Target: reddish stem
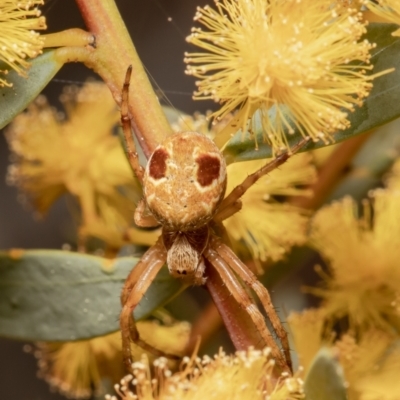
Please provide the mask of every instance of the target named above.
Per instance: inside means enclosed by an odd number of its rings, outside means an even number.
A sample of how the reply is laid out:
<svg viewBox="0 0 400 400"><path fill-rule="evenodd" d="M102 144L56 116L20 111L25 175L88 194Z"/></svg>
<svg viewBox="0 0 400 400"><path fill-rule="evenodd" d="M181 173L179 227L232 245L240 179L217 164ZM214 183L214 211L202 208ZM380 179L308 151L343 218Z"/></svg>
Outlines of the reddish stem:
<svg viewBox="0 0 400 400"><path fill-rule="evenodd" d="M206 344L219 329L222 325L222 320L220 316L219 312L215 305L213 301L210 301L202 311L198 318L193 323L191 331L189 340L185 350L185 354L192 354L198 344L198 338L201 337L201 345Z"/></svg>
<svg viewBox="0 0 400 400"><path fill-rule="evenodd" d="M85 64L99 74L109 87L116 101L120 103L123 82L128 66L132 64L132 82L129 95L130 101L129 111L132 119L134 132L146 156L150 155L161 140L172 133L171 129L140 61L125 25L113 0L76 0L87 27L95 37L95 50Z"/></svg>
<svg viewBox="0 0 400 400"><path fill-rule="evenodd" d="M326 199L336 186L339 181L343 178L346 169L355 155L370 136L372 131L359 135L358 135L342 143L335 149L318 174L318 179L310 188L313 192L313 197L296 197L292 199L291 204L306 209L315 210L322 206Z"/></svg>
<svg viewBox="0 0 400 400"><path fill-rule="evenodd" d="M230 337L234 345L237 350L245 350L252 346L256 348L264 348L266 345L256 329L250 317L240 306L234 299L229 291L222 281L219 275L212 266L207 265L207 277L206 286L218 310Z"/></svg>

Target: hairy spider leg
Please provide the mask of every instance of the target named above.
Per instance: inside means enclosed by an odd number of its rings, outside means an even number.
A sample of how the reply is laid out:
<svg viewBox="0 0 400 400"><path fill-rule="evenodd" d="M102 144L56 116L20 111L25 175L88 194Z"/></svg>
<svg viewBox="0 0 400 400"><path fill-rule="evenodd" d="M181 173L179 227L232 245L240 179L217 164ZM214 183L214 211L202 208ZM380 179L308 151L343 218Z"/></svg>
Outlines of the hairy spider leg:
<svg viewBox="0 0 400 400"><path fill-rule="evenodd" d="M140 165L135 143L132 134L132 127L131 120L129 116L129 89L132 70L132 66L129 66L126 73L121 95L121 122L122 126L127 150L128 158L130 164L141 185L143 185L144 168ZM141 227L155 227L159 225L155 218L151 214L145 215L146 205L144 199L141 199L136 208L134 216L134 220L137 225Z"/></svg>
<svg viewBox="0 0 400 400"><path fill-rule="evenodd" d="M173 359L179 358L175 355L167 354L155 348L140 338L133 316L133 312L145 294L158 273L165 263L166 259L166 254L161 237L157 243L148 250L130 274L126 281L122 294L122 302L123 306L120 318L120 324L122 339L122 348L124 361L128 371L132 372L132 357L130 343L132 341L145 350L146 350L158 357L165 356Z"/></svg>
<svg viewBox="0 0 400 400"><path fill-rule="evenodd" d="M263 307L269 319L276 334L281 342L287 364L291 370L292 368L292 363L290 353L290 348L287 333L283 327L279 318L275 310L268 291L258 280L254 274L234 253L231 249L216 238L213 237L210 244L230 267L239 277L247 285L254 291L260 300Z"/></svg>
<svg viewBox="0 0 400 400"><path fill-rule="evenodd" d="M121 295L121 304L124 305L128 298L132 289L141 278L145 272L147 268L151 267L151 263L161 262L161 261L165 263L166 255L161 237L160 236L156 243L147 250L141 257L139 261L136 265L131 271L125 281L123 289Z"/></svg>
<svg viewBox="0 0 400 400"><path fill-rule="evenodd" d="M223 208L219 209L216 215L214 216L213 221L217 223L220 223L234 214L238 212L242 209L242 202L240 199L228 204Z"/></svg>
<svg viewBox="0 0 400 400"><path fill-rule="evenodd" d="M205 258L208 260L218 273L232 295L239 305L248 313L257 329L267 345L271 350L271 354L276 360L281 368L285 371L290 372L289 368L279 348L273 338L266 324L263 316L242 285L236 277L229 265L214 249L208 246L204 253Z"/></svg>
<svg viewBox="0 0 400 400"><path fill-rule="evenodd" d="M134 140L132 134L132 125L131 120L129 116L129 91L130 81L132 70L132 66L130 65L127 70L122 90L121 99L121 122L125 139L128 157L129 162L132 168L140 183L143 184L144 168L139 164L139 159Z"/></svg>
<svg viewBox="0 0 400 400"><path fill-rule="evenodd" d="M309 142L310 138L304 138L289 150L282 153L255 172L251 174L240 184L233 189L225 198L222 202L217 213L213 219L219 222L230 217L235 213L239 211L241 207L237 204L240 198L245 194L247 190L257 182L260 178L286 162L292 155L296 153Z"/></svg>

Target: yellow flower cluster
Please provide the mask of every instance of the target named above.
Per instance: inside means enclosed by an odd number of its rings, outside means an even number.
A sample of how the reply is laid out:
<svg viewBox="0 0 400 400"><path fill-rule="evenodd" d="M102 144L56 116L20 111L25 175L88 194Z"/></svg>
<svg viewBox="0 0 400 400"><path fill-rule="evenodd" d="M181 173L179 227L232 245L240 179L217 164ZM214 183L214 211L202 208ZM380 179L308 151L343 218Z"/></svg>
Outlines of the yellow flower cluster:
<svg viewBox="0 0 400 400"><path fill-rule="evenodd" d="M4 65L0 66L0 76L7 74L9 67L17 71L19 75L25 76L25 70L29 67L29 63L26 58L33 58L41 53L44 41L35 30L39 30L46 29L45 17L40 17L40 12L36 6L43 4L43 0L0 0L0 22L1 26L0 33L0 60ZM13 86L4 78L0 77L0 86Z"/></svg>
<svg viewBox="0 0 400 400"><path fill-rule="evenodd" d="M324 207L316 213L311 223L310 235L311 243L327 262L328 274L319 269L324 282L319 287L307 290L322 297L323 301L319 308L291 314L287 319L300 365L304 367L306 377L314 358L322 346L328 346L336 357L344 371L348 400L394 400L399 398L400 386L398 375L400 368L400 347L398 346L400 330L400 293L399 289L400 273L398 266L398 239L400 235L400 161L396 161L386 181L386 188L374 190L360 207L355 200L348 197ZM338 331L332 330L333 326L339 327Z"/></svg>
<svg viewBox="0 0 400 400"><path fill-rule="evenodd" d="M366 76L372 45L365 40L359 40L366 31L361 12L357 9L343 6L329 0L270 0L216 0L216 10L208 6L198 9L195 19L208 29L194 28L187 40L205 51L186 54L187 74L199 78L194 99L212 99L222 104L221 108L212 114L217 120L237 109L235 117L227 128L230 134L240 128L243 134L254 129L251 119L257 110L265 133L265 138L277 152L288 147L286 133L292 134L296 128L304 136L327 143L333 140L332 134L348 127L347 112L354 110L354 105L360 105L371 89L372 76Z"/></svg>
<svg viewBox="0 0 400 400"><path fill-rule="evenodd" d="M138 243L145 244L153 243L155 235L151 233L137 236L135 228L128 230L133 215L134 203L139 200L141 191L134 179L119 139L113 132L120 118L118 109L106 85L99 83L86 83L80 90L76 87L66 87L60 99L66 112L66 117L48 105L47 100L42 96L29 106L27 112L17 116L8 129L6 134L10 147L14 154L14 163L9 167L8 181L18 186L29 198L39 213L44 213L59 196L68 192L78 199L82 214L81 237L94 236L117 248L124 244L124 237L134 236Z"/></svg>
<svg viewBox="0 0 400 400"><path fill-rule="evenodd" d="M185 358L182 371L174 374L167 368L166 359L159 359L154 362L155 372L153 378L146 358L133 364L134 376L126 376L116 388L121 400L172 400L176 399L185 400L215 399L244 400L268 399L273 400L294 400L304 398L302 380L297 377L290 377L283 375L277 378L274 374L275 363L269 356L269 349L263 351L250 349L245 352L238 352L234 355L226 355L222 350L212 358L205 356L201 359L196 357L191 359ZM117 400L116 396L108 395L106 400ZM134 393L130 388L131 383L135 387Z"/></svg>
<svg viewBox="0 0 400 400"><path fill-rule="evenodd" d="M93 339L74 342L66 342L38 343L33 351L38 360L39 376L47 381L52 388L69 397L77 399L89 398L94 394L100 394L104 392L104 381L117 382L125 375L122 353L121 332L116 332L111 334ZM164 326L152 321L139 321L137 326L141 336L149 343L170 354L182 354L190 333L190 327L188 323L178 323L168 326ZM140 360L144 350L132 343L133 360Z"/></svg>
<svg viewBox="0 0 400 400"><path fill-rule="evenodd" d="M328 317L339 318L348 317L351 328L365 330L373 327L385 330L389 332L394 329L400 332L400 291L398 285L400 278L400 271L398 267L398 238L400 234L400 210L398 206L400 199L400 191L391 189L373 191L372 200L373 210L369 201L364 204L361 217L357 219L357 204L350 198L346 198L339 202L334 203L320 210L313 219L311 230L311 242L327 261L332 277L326 277L326 288L313 289L313 292L324 298L324 307Z"/></svg>
<svg viewBox="0 0 400 400"><path fill-rule="evenodd" d="M400 391L400 383L398 379L400 364L400 349L395 335L375 328L368 329L356 335L350 331L334 342L334 335L326 330L326 314L323 307L318 309L310 309L300 313L292 313L288 319L289 327L294 339L294 346L299 357L300 364L304 367L305 375L309 372L312 360L317 354L321 346L328 346L336 356L343 370L347 388L347 395L349 400L398 400Z"/></svg>
<svg viewBox="0 0 400 400"><path fill-rule="evenodd" d="M290 198L297 196L311 196L312 192L304 188L316 179L316 171L312 163L312 156L308 152L294 156L280 168L273 171L248 190L242 199L243 205L242 210L224 222L229 235L234 241L243 241L251 253L252 257L263 262L268 261L278 262L294 246L303 244L307 241L306 233L309 217L308 211L290 204ZM267 160L256 160L228 165L228 181L227 194L250 174L266 164ZM284 198L285 202L277 200Z"/></svg>

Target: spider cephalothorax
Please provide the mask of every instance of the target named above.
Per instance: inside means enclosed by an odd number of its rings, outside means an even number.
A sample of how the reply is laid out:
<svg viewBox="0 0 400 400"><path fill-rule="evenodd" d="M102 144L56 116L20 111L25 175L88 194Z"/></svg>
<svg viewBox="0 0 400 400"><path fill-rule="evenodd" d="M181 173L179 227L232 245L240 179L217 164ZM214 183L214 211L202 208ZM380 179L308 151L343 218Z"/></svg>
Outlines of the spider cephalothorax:
<svg viewBox="0 0 400 400"><path fill-rule="evenodd" d="M140 339L132 314L135 308L162 267L166 262L172 275L190 284L200 285L206 282L208 268L215 269L232 295L232 301L236 301L247 312L265 344L270 347L273 356L283 370L290 371L291 362L287 335L273 307L268 291L246 265L240 261L219 235L224 232L223 221L241 209L241 197L258 179L287 160L289 156L288 152L283 153L257 171L251 174L225 197L226 183L226 166L223 156L215 144L205 136L195 132L178 133L169 137L157 147L149 159L145 170L140 164L131 135L131 125L128 113L128 92L130 76L130 69L128 69L122 93L121 118L130 162L138 179L143 186L144 198L138 205L135 214L135 222L140 226L162 226L162 234L155 245L149 248L127 278L121 296L122 310L120 320L122 335L124 357L128 370L131 366L130 340L134 341L144 348L157 353L156 350ZM244 286L250 287L257 296L283 348L283 354L271 334L258 307ZM295 152L307 142L306 138L291 149Z"/></svg>

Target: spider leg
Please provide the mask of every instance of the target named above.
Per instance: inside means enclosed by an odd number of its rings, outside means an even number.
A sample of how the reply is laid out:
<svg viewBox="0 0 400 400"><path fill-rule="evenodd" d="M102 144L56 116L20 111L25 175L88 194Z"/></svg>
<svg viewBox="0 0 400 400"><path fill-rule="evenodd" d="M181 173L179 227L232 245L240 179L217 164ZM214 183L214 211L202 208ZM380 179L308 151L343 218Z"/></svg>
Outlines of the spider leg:
<svg viewBox="0 0 400 400"><path fill-rule="evenodd" d="M232 295L241 307L248 313L257 329L267 345L270 347L272 356L283 370L288 372L288 366L278 346L272 336L265 323L264 317L250 297L229 266L221 256L209 245L203 254L216 270Z"/></svg>
<svg viewBox="0 0 400 400"><path fill-rule="evenodd" d="M128 277L123 290L121 298L123 306L120 318L120 324L122 339L122 348L124 361L128 371L131 371L132 360L131 347L131 340L145 350L150 352L158 357L162 356L166 356L170 358L177 358L176 355L167 354L155 348L141 339L134 320L132 314L134 310L141 300L158 273L166 261L166 252L162 244L162 239L160 238L157 243L148 250L142 259Z"/></svg>
<svg viewBox="0 0 400 400"><path fill-rule="evenodd" d="M281 342L287 364L291 370L292 368L292 364L291 360L289 343L287 333L283 327L272 303L270 295L267 289L261 284L253 273L235 254L230 248L214 237L210 241L211 245L232 269L257 295L271 323L274 330Z"/></svg>
<svg viewBox="0 0 400 400"><path fill-rule="evenodd" d="M242 209L242 202L241 200L237 200L233 202L229 204L228 204L219 210L218 211L216 215L214 216L213 221L217 222L221 222L228 218Z"/></svg>
<svg viewBox="0 0 400 400"><path fill-rule="evenodd" d="M140 260L132 270L126 279L121 295L121 303L123 306L126 302L132 289L136 284L140 278L144 275L147 268L152 268L152 264L157 263L165 264L166 256L161 236L157 241L155 245L151 246L143 255Z"/></svg>
<svg viewBox="0 0 400 400"><path fill-rule="evenodd" d="M139 164L139 159L134 140L132 136L131 124L131 120L129 116L129 91L130 81L132 70L132 66L129 66L127 70L122 90L121 97L121 122L125 139L126 146L127 148L128 160L140 183L143 184L143 180L144 168Z"/></svg>
<svg viewBox="0 0 400 400"><path fill-rule="evenodd" d="M288 151L283 152L274 159L255 172L251 174L240 184L233 189L225 198L222 202L217 213L213 218L217 221L221 221L229 217L241 209L235 205L248 189L257 182L260 178L286 162L290 157L292 155L299 151L305 144L309 142L310 138L304 138L297 144Z"/></svg>
<svg viewBox="0 0 400 400"><path fill-rule="evenodd" d="M153 215L148 212L146 215L145 211L146 213L146 203L144 199L141 199L138 204L135 210L134 216L134 220L137 226L142 227L156 227L160 225L158 221L155 219Z"/></svg>

